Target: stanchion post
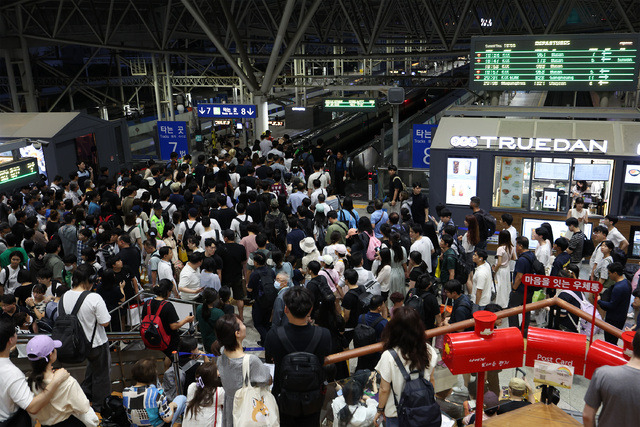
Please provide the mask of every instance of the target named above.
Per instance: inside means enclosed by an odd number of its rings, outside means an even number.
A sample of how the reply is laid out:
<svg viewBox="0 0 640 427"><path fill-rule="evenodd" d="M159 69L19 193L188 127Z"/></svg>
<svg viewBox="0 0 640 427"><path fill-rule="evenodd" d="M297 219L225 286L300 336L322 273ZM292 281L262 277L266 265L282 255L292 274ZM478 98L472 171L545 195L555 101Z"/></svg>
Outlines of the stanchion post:
<svg viewBox="0 0 640 427"><path fill-rule="evenodd" d="M485 376L485 371L477 372L476 404L475 416L475 427L482 427L482 424L484 412L484 398Z"/></svg>
<svg viewBox="0 0 640 427"><path fill-rule="evenodd" d="M179 356L177 351L173 351L172 356L173 354L173 366L175 377L176 391L177 395L181 394L182 388L180 377L179 360Z"/></svg>

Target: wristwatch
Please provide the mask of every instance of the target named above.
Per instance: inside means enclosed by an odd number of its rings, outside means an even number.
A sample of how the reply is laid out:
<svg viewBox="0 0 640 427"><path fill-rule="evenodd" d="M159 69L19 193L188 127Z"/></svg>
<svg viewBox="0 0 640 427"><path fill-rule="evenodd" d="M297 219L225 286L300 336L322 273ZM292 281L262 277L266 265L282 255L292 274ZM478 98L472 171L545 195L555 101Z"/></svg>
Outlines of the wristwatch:
<svg viewBox="0 0 640 427"><path fill-rule="evenodd" d="M377 409L377 413L384 413L384 410L386 409L378 407Z"/></svg>

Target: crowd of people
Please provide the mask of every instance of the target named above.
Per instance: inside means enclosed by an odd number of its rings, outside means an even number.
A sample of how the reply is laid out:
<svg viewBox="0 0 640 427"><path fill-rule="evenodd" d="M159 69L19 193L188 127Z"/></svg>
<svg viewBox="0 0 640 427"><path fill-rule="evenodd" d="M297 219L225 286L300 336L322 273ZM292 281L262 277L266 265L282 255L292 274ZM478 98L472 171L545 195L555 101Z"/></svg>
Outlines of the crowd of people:
<svg viewBox="0 0 640 427"><path fill-rule="evenodd" d="M538 247L530 252L528 238L517 233L509 212L497 220L480 208L480 198L472 197L461 234L447 206L439 205L433 213L419 181L406 186L393 165L388 167L390 186L386 202L375 200L371 215L359 214L352 199L343 195L348 171L343 153L326 151L320 139L314 146L295 148L288 136L275 140L267 133L251 147L241 149L238 141L227 141L209 157L172 154L169 163L153 163L111 176L106 168L96 171L81 161L68 180L60 176L2 197L0 208L0 291L2 298L0 337L0 370L9 386L0 392L0 425L17 426L33 417L43 425L97 425L97 416L111 392L111 355L106 331L122 331L136 324L129 306L142 306L139 322L153 323L160 340L156 347L166 355L163 373L154 359L138 360L132 373L135 384L124 389L123 402L130 424L159 425L182 419L182 425L233 425L241 405L235 397L250 384L262 390L271 385L277 408L263 398L252 416L275 419L281 425L320 425L325 383L375 371L379 377L378 403L362 393L365 381L346 384L326 415L337 425L403 425L398 406L407 383L429 395L435 406L432 375L442 347L423 342L423 331L469 319L477 309L495 311L533 301L534 286L525 296L522 275L530 273L579 278L582 259L590 256L589 278L602 282L606 290L598 305L608 323L623 329L633 286L626 278L621 253L626 241L615 227L618 218L607 216L603 225L594 228L592 243L583 236L584 202L578 198L566 221L570 235L554 238L550 225L544 224L533 233ZM69 355L68 341L55 339L62 322L76 322L86 341L86 374L81 384L51 365ZM354 370L344 362L322 367L326 355L382 341L384 351L360 357ZM18 333L38 334L25 347L33 369L27 378L8 360ZM579 318L562 310L552 310L548 316L536 317L538 326L580 332ZM265 353L264 361L243 349L248 327L255 329ZM171 300L195 304L193 314L180 318ZM170 380L171 360L177 350L183 378ZM561 291L558 296L580 308L585 295ZM497 376L490 376L488 402L495 401L500 389ZM492 260L487 253L487 240L498 230L498 250ZM199 340L180 332L196 323ZM513 395L522 396L522 384L513 380ZM606 340L615 344L617 337L606 333ZM520 320L514 315L508 325L517 326ZM496 414L488 406L484 416ZM143 331L144 342L154 341Z"/></svg>

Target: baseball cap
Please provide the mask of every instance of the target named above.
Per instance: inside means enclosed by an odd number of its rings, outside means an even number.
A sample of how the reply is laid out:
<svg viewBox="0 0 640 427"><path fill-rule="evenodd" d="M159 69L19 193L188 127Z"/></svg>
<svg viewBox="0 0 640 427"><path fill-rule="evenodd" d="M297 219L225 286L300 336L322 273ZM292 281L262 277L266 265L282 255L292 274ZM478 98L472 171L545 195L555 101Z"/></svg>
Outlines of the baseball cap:
<svg viewBox="0 0 640 427"><path fill-rule="evenodd" d="M333 265L334 261L334 259L331 255L327 254L320 257L320 261L325 263L327 265Z"/></svg>
<svg viewBox="0 0 640 427"><path fill-rule="evenodd" d="M142 209L141 206L137 205L135 205L131 208L131 212L132 211L139 215L140 214L142 213Z"/></svg>
<svg viewBox="0 0 640 427"><path fill-rule="evenodd" d="M28 342L26 346L26 350L27 356L30 361L36 361L44 358L44 359L48 361L48 356L52 353L54 349L62 347L62 342L58 340L52 340L49 336L45 335L37 335Z"/></svg>
<svg viewBox="0 0 640 427"><path fill-rule="evenodd" d="M388 171L389 170L397 171L398 170L397 166L392 164L393 165L389 165L388 167Z"/></svg>
<svg viewBox="0 0 640 427"><path fill-rule="evenodd" d="M340 254L345 255L347 254L347 249L345 245L343 244L337 244L334 246L334 250L335 252Z"/></svg>
<svg viewBox="0 0 640 427"><path fill-rule="evenodd" d="M512 378L509 383L509 387L513 390L520 391L525 391L527 390L527 386L526 382L522 379L518 378Z"/></svg>

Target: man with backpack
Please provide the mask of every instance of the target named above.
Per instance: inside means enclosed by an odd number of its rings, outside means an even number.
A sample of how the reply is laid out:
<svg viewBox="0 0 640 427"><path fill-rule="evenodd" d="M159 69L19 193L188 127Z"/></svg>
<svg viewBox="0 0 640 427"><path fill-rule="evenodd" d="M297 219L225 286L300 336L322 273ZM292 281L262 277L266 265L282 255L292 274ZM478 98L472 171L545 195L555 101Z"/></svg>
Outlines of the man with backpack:
<svg viewBox="0 0 640 427"><path fill-rule="evenodd" d="M444 291L447 299L453 300L452 314L443 321L445 325L453 324L462 321L472 319L472 303L468 295L464 294L464 288L463 284L456 280L449 280L444 286ZM467 330L473 330L473 327L466 329Z"/></svg>
<svg viewBox="0 0 640 427"><path fill-rule="evenodd" d="M52 338L60 340L63 346L58 349L58 358L61 362L76 363L82 362L86 356L87 363L84 380L81 385L84 392L92 403L92 407L97 413L101 409L104 399L111 393L110 360L109 345L105 329L112 319L101 296L91 291L93 284L91 279L94 273L92 265L80 265L73 274L72 283L72 289L64 294L60 300L58 310L58 317L55 324Z"/></svg>
<svg viewBox="0 0 640 427"><path fill-rule="evenodd" d="M253 257L254 265L254 269L249 278L247 285L248 296L255 301L252 307L252 317L254 325L260 335L260 339L257 344L261 347L268 331L274 303L279 291L274 287L275 275L273 269L267 266L267 258L264 253L256 252Z"/></svg>
<svg viewBox="0 0 640 427"><path fill-rule="evenodd" d="M346 236L348 232L348 226L344 223L338 220L338 213L332 210L326 213L327 218L329 225L326 230L325 237L325 241L326 245L331 245L332 243L330 238L331 234L335 231L339 232L341 237L339 243L343 245L346 244Z"/></svg>
<svg viewBox="0 0 640 427"><path fill-rule="evenodd" d="M389 213L393 212L400 213L400 192L404 191L406 187L401 178L397 174L398 169L396 165L388 165L389 185L389 192L388 196L389 202ZM372 220L373 223L373 217Z"/></svg>
<svg viewBox="0 0 640 427"><path fill-rule="evenodd" d="M309 324L308 320L313 306L313 298L310 291L303 287L294 287L287 290L283 296L288 324L269 331L265 341L265 356L267 361L272 361L275 365L275 377L272 391L278 401L281 426L307 426L311 427L319 425L319 416L324 400L323 386L324 378L323 362L326 356L331 352L332 340L329 330Z"/></svg>
<svg viewBox="0 0 640 427"><path fill-rule="evenodd" d="M379 239L383 237L380 231L380 226L388 222L389 218L387 212L383 208L383 202L377 198L374 203L375 211L371 215L370 219L373 226L375 236Z"/></svg>
<svg viewBox="0 0 640 427"><path fill-rule="evenodd" d="M308 263L307 268L311 279L307 282L306 287L312 294L314 302L314 307L312 311L311 318L315 320L316 315L321 305L327 303L335 303L334 295L324 275L320 275L321 266L320 262L314 260Z"/></svg>
<svg viewBox="0 0 640 427"><path fill-rule="evenodd" d="M514 281L512 285L512 290L509 297L508 307L510 308L523 305L525 296L524 293L524 285L522 281L523 274L544 274L544 271L536 273L534 264L541 264L537 259L534 252L529 250L529 238L520 235L516 240L516 253L518 257L514 270ZM514 326L519 328L520 323L517 315L508 318L510 328ZM533 294L536 289L534 286L528 286L528 291L526 297L526 302L531 303ZM524 321L528 328L529 321L529 312L527 312Z"/></svg>
<svg viewBox="0 0 640 427"><path fill-rule="evenodd" d="M486 250L487 244L487 239L491 237L495 233L497 224L495 218L480 208L480 198L476 196L471 198L469 207L473 210L473 214L476 218L478 223L480 240L476 247L478 249L482 249Z"/></svg>
<svg viewBox="0 0 640 427"><path fill-rule="evenodd" d="M440 282L442 285L455 278L456 266L456 261L457 255L455 251L452 247L454 243L453 237L445 233L440 240L441 256L442 261L441 265Z"/></svg>
<svg viewBox="0 0 640 427"><path fill-rule="evenodd" d="M341 305L343 309L343 316L345 320L345 328L344 337L347 343L350 343L353 337L355 328L358 322L359 316L367 311L372 297L367 302L365 298L373 295L365 289L364 285L359 285L359 277L358 273L355 269L351 268L344 271L344 280L348 288L343 298Z"/></svg>
<svg viewBox="0 0 640 427"><path fill-rule="evenodd" d="M371 302L369 306L369 311L358 316L358 323L354 330L354 349L379 342L383 331L388 322L381 314L384 302L384 298L380 295L376 295L371 298ZM366 355L358 358L356 370L360 370L365 369L374 370L380 358L381 352L377 352L372 354Z"/></svg>
<svg viewBox="0 0 640 427"><path fill-rule="evenodd" d="M279 210L279 203L277 199L272 199L270 203L270 211L266 214L264 222L264 229L270 242L278 247L282 252L286 252L287 221L286 215Z"/></svg>
<svg viewBox="0 0 640 427"><path fill-rule="evenodd" d="M566 251L571 257L570 263L573 264L578 265L581 263L583 256L583 252L585 241L585 235L581 230L579 226L579 221L575 218L571 217L566 220L565 223L572 234L571 238L569 241L569 246Z"/></svg>

